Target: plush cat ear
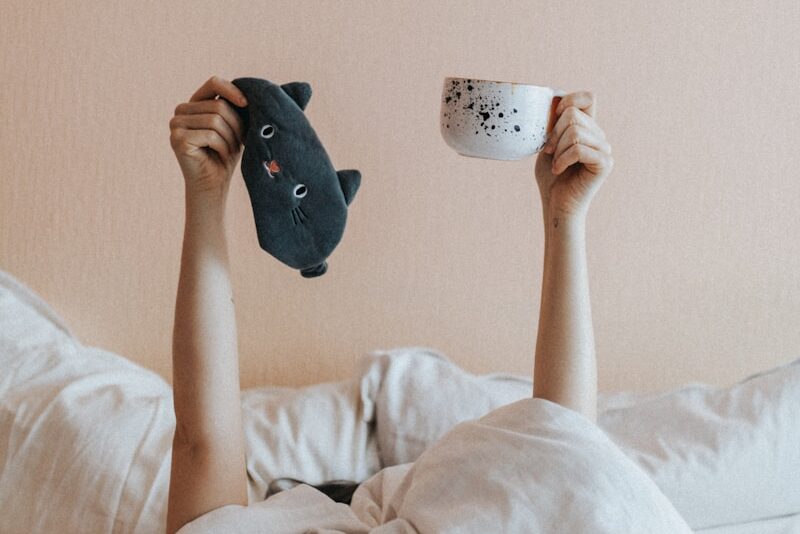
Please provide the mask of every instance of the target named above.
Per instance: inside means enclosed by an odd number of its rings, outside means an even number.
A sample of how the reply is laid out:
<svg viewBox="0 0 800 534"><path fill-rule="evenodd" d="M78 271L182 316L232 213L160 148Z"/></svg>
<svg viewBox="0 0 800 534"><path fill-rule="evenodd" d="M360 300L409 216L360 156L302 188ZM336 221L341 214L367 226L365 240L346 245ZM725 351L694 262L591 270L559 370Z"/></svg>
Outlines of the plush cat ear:
<svg viewBox="0 0 800 534"><path fill-rule="evenodd" d="M353 199L360 185L361 175L358 170L342 170L337 172L337 174L341 188L343 192L346 204L349 205Z"/></svg>
<svg viewBox="0 0 800 534"><path fill-rule="evenodd" d="M301 109L305 109L306 106L311 97L312 91L310 85L305 82L292 82L280 85L284 92L288 94L296 103Z"/></svg>
<svg viewBox="0 0 800 534"><path fill-rule="evenodd" d="M240 118L242 122L242 127L243 133L247 132L249 128L249 111L247 107L240 107L236 104L232 102L228 101L228 102Z"/></svg>
<svg viewBox="0 0 800 534"><path fill-rule="evenodd" d="M258 100L257 93L269 82L255 78L237 78L231 81L245 96L248 99ZM236 103L229 102L243 123L243 132L247 132L249 128L250 110L250 106L240 107Z"/></svg>

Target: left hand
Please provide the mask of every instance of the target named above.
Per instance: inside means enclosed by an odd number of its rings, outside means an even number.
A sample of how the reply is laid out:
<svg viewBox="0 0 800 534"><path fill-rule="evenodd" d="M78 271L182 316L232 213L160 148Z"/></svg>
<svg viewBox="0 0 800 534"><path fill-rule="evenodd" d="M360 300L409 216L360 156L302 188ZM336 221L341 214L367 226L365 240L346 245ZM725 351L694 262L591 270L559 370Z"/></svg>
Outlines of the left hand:
<svg viewBox="0 0 800 534"><path fill-rule="evenodd" d="M546 144L538 156L535 167L535 173L542 200L543 208L548 216L585 216L593 197L611 171L613 164L610 144L606 141L604 133L595 121L596 102L593 93L586 91L570 93L562 98L555 111L557 119Z"/></svg>
<svg viewBox="0 0 800 534"><path fill-rule="evenodd" d="M230 82L217 76L213 76L194 93L189 102L178 105L170 122L170 142L183 174L187 190L190 194L210 192L224 196L241 152L243 132L242 122L228 101L247 106L246 98L239 88Z"/></svg>

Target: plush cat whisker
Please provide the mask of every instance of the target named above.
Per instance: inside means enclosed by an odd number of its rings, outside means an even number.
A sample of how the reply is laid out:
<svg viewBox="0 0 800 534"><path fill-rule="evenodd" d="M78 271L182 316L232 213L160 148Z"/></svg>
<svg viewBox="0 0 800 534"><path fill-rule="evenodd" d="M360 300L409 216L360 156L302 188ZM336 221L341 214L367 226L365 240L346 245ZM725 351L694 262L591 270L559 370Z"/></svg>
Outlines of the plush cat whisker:
<svg viewBox="0 0 800 534"><path fill-rule="evenodd" d="M302 207L298 206L297 208L299 216L300 214L301 216L301 222L303 222L308 221L308 217L304 211L303 211Z"/></svg>
<svg viewBox="0 0 800 534"><path fill-rule="evenodd" d="M292 209L291 213L294 225L300 224L304 224L308 219L302 211L302 210L299 206Z"/></svg>

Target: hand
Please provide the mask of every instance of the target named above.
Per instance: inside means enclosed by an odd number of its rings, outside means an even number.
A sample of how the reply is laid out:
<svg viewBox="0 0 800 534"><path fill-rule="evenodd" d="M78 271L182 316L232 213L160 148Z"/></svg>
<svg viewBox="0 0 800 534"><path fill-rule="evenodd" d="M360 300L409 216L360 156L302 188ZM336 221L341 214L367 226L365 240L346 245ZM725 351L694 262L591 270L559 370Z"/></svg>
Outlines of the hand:
<svg viewBox="0 0 800 534"><path fill-rule="evenodd" d="M170 142L183 174L188 191L226 193L230 179L240 154L242 141L243 127L241 120L229 103L216 96L220 96L243 107L247 105L246 98L238 88L229 81L213 76L194 93L188 102L178 105L170 122Z"/></svg>
<svg viewBox="0 0 800 534"><path fill-rule="evenodd" d="M596 101L592 92L582 91L567 95L562 98L555 111L557 119L548 141L538 156L535 167L535 173L546 217L556 217L585 216L591 200L613 167L611 148L603 132L595 121Z"/></svg>

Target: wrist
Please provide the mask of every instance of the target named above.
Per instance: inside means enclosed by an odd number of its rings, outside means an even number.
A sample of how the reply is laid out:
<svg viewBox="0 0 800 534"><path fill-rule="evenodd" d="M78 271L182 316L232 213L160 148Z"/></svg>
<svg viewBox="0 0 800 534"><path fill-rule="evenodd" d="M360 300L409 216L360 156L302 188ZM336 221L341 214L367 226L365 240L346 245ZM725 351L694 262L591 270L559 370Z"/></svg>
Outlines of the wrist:
<svg viewBox="0 0 800 534"><path fill-rule="evenodd" d="M221 236L224 240L226 194L192 191L187 188L185 200L185 236L195 239L216 241Z"/></svg>
<svg viewBox="0 0 800 534"><path fill-rule="evenodd" d="M586 212L573 213L556 210L547 209L544 213L545 235L546 238L583 238L585 235L586 221Z"/></svg>
<svg viewBox="0 0 800 534"><path fill-rule="evenodd" d="M541 193L540 197L543 215L545 219L545 223L549 222L552 223L553 219L557 218L561 221L565 221L571 224L585 223L589 206L588 202L582 203L571 200L553 199L545 193Z"/></svg>
<svg viewBox="0 0 800 534"><path fill-rule="evenodd" d="M227 196L227 189L199 189L186 184L185 191L185 201L187 210L197 210L218 212L223 211L226 204Z"/></svg>

